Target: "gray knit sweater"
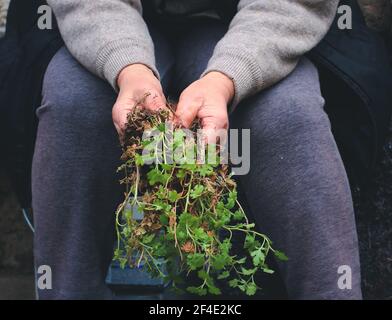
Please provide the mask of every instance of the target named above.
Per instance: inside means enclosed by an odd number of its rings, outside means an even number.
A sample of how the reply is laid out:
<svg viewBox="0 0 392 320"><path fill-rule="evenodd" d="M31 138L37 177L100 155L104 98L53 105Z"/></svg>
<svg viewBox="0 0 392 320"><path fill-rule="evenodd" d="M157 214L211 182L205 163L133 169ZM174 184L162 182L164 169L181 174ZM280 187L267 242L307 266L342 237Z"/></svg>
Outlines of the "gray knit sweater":
<svg viewBox="0 0 392 320"><path fill-rule="evenodd" d="M234 106L244 98L268 87L287 76L294 68L300 57L314 47L323 37L329 29L337 10L338 0L240 0L237 13L231 22L228 32L219 42L216 47L205 72L219 71L233 79L235 86ZM59 24L60 31L67 47L76 59L90 71L110 82L113 87L117 90L117 78L121 70L130 64L139 63L145 64L159 77L155 66L154 47L146 25L141 15L142 5L140 0L47 0L53 9Z"/></svg>

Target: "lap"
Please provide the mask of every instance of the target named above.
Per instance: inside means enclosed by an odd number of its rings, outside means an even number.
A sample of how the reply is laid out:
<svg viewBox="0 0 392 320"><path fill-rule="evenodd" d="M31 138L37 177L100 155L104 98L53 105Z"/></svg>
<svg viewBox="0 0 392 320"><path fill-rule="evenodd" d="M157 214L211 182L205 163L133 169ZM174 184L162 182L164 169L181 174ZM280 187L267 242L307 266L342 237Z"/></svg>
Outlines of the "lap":
<svg viewBox="0 0 392 320"><path fill-rule="evenodd" d="M243 101L238 106L231 116L231 126L235 128L245 128L258 129L257 132L262 134L264 130L268 130L272 129L286 131L292 127L305 126L310 123L321 123L329 125L329 121L324 109L324 100L321 93L318 72L316 68L311 61L306 58L302 58L293 72L284 79L272 86Z"/></svg>
<svg viewBox="0 0 392 320"><path fill-rule="evenodd" d="M46 111L53 109L58 112L57 117L68 119L73 125L94 126L102 124L111 125L111 110L116 98L116 94L112 87L104 80L97 77L81 66L72 56L66 48L62 48L53 58L46 72L43 87L43 102L37 113L39 117ZM284 79L271 87L242 102L231 116L231 127L238 128L264 128L282 126L287 121L294 122L322 119L326 120L326 115L323 109L324 103L321 95L318 75L316 67L306 58L302 58L293 72ZM183 32L179 39L174 53L168 41L155 29L150 29L155 45L157 65L166 88L171 83L178 93L191 83L199 78L206 66L216 44L226 32L227 26L218 22L212 22L205 24L196 25ZM174 68L174 79L170 76Z"/></svg>
<svg viewBox="0 0 392 320"><path fill-rule="evenodd" d="M44 77L42 92L42 104L37 113L39 120L46 111L54 111L50 113L56 113L56 117L67 118L75 127L79 122L85 126L102 124L102 122L111 123L111 117L112 107L116 101L117 94L107 81L98 77L83 67L71 54L66 47L62 47L54 56L49 64ZM150 27L150 32L153 39L156 53L156 62L157 68L161 76L161 81L164 89L168 88L170 83L174 65L174 56L168 41L156 28Z"/></svg>
<svg viewBox="0 0 392 320"><path fill-rule="evenodd" d="M188 86L193 82L199 79L206 68L209 60L212 55L216 45L225 34L227 30L227 24L213 20L202 20L202 21L193 23L193 24L183 30L176 41L175 53L176 57L173 82L172 86L174 93L178 95Z"/></svg>
<svg viewBox="0 0 392 320"><path fill-rule="evenodd" d="M262 130L275 129L284 130L289 126L296 126L301 123L321 123L328 126L329 121L324 109L324 101L322 97L317 69L309 59L303 57L291 74L271 87L260 92L242 102L230 117L231 127L236 128L254 128L256 133L263 133ZM198 79L205 69L217 43L223 37L227 30L227 25L217 21L209 21L202 23L197 23L181 32L181 36L177 40L175 70L173 82L174 91L178 94L194 81Z"/></svg>
<svg viewBox="0 0 392 320"><path fill-rule="evenodd" d="M49 113L61 118L65 122L70 122L70 124L77 125L79 121L83 121L83 125L87 126L91 122L95 122L100 118L104 119L110 116L111 112L110 105L113 105L117 95L108 83L92 74L76 61L67 49L63 47L55 54L47 68L44 78L42 92L42 103L40 107L37 111L37 115L40 120L45 115Z"/></svg>

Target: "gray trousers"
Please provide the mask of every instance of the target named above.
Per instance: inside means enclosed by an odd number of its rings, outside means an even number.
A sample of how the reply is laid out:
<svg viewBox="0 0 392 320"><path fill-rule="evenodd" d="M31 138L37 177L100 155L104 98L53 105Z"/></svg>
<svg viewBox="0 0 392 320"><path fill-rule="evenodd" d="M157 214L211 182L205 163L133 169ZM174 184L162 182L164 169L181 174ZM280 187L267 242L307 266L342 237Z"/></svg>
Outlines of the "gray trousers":
<svg viewBox="0 0 392 320"><path fill-rule="evenodd" d="M285 252L291 259L287 262L277 264L290 299L361 299L357 236L350 190L345 170L330 128L330 122L323 108L324 103L320 90L317 70L309 60L303 58L293 73L274 86L241 103L231 117L231 128L251 128L251 172L240 178L241 186L258 225L273 239L275 247ZM33 205L35 224L35 266L48 265L52 268L52 290L39 290L40 299L98 299L111 297L111 292L105 285L104 280L112 255L114 235L114 211L122 196L115 171L119 163L120 149L117 135L112 123L111 112L116 96L109 84L88 72L74 59L66 49L62 48L51 61L44 79L42 104L37 111L39 122L32 172ZM165 92L178 93L199 77L206 65L216 43L226 31L226 26L214 22L197 24L183 29L173 40L163 33L150 29L155 45L157 63ZM345 287L338 284L341 276L346 276ZM348 266L341 275L339 266Z"/></svg>

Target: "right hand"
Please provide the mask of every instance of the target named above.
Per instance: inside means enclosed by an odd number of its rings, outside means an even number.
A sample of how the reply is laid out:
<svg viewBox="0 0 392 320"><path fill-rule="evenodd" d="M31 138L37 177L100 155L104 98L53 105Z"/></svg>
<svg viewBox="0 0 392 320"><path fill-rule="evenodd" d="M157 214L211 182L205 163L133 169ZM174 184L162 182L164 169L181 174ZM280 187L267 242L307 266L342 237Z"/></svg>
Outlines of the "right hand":
<svg viewBox="0 0 392 320"><path fill-rule="evenodd" d="M127 121L127 115L135 106L138 102L143 107L153 111L160 109L165 108L166 104L166 100L163 93L162 87L159 81L150 69L146 66L142 64L132 64L121 71L117 82L120 90L117 100L112 109L112 115L114 126L121 137ZM144 100L143 97L147 97Z"/></svg>

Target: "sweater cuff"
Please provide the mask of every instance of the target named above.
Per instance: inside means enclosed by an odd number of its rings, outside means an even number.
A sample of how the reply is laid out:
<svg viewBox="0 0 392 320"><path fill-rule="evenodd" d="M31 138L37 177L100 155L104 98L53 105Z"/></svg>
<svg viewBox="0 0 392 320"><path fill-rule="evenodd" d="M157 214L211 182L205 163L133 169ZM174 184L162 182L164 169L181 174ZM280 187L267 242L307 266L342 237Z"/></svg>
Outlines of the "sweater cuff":
<svg viewBox="0 0 392 320"><path fill-rule="evenodd" d="M155 66L155 62L154 49L149 47L144 43L139 42L132 39L121 39L111 42L101 49L97 56L96 63L96 68L98 75L107 80L117 92L119 90L117 80L121 71L126 67L133 64L142 64L151 69L155 76L159 79L159 74Z"/></svg>
<svg viewBox="0 0 392 320"><path fill-rule="evenodd" d="M235 88L235 94L232 102L229 108L229 112L232 112L241 101L247 97L255 93L263 87L264 82L261 76L262 72L259 66L256 62L256 59L244 52L238 52L238 49L225 49L224 52L214 53L201 77L212 71L217 71L222 73L229 77L233 81Z"/></svg>

